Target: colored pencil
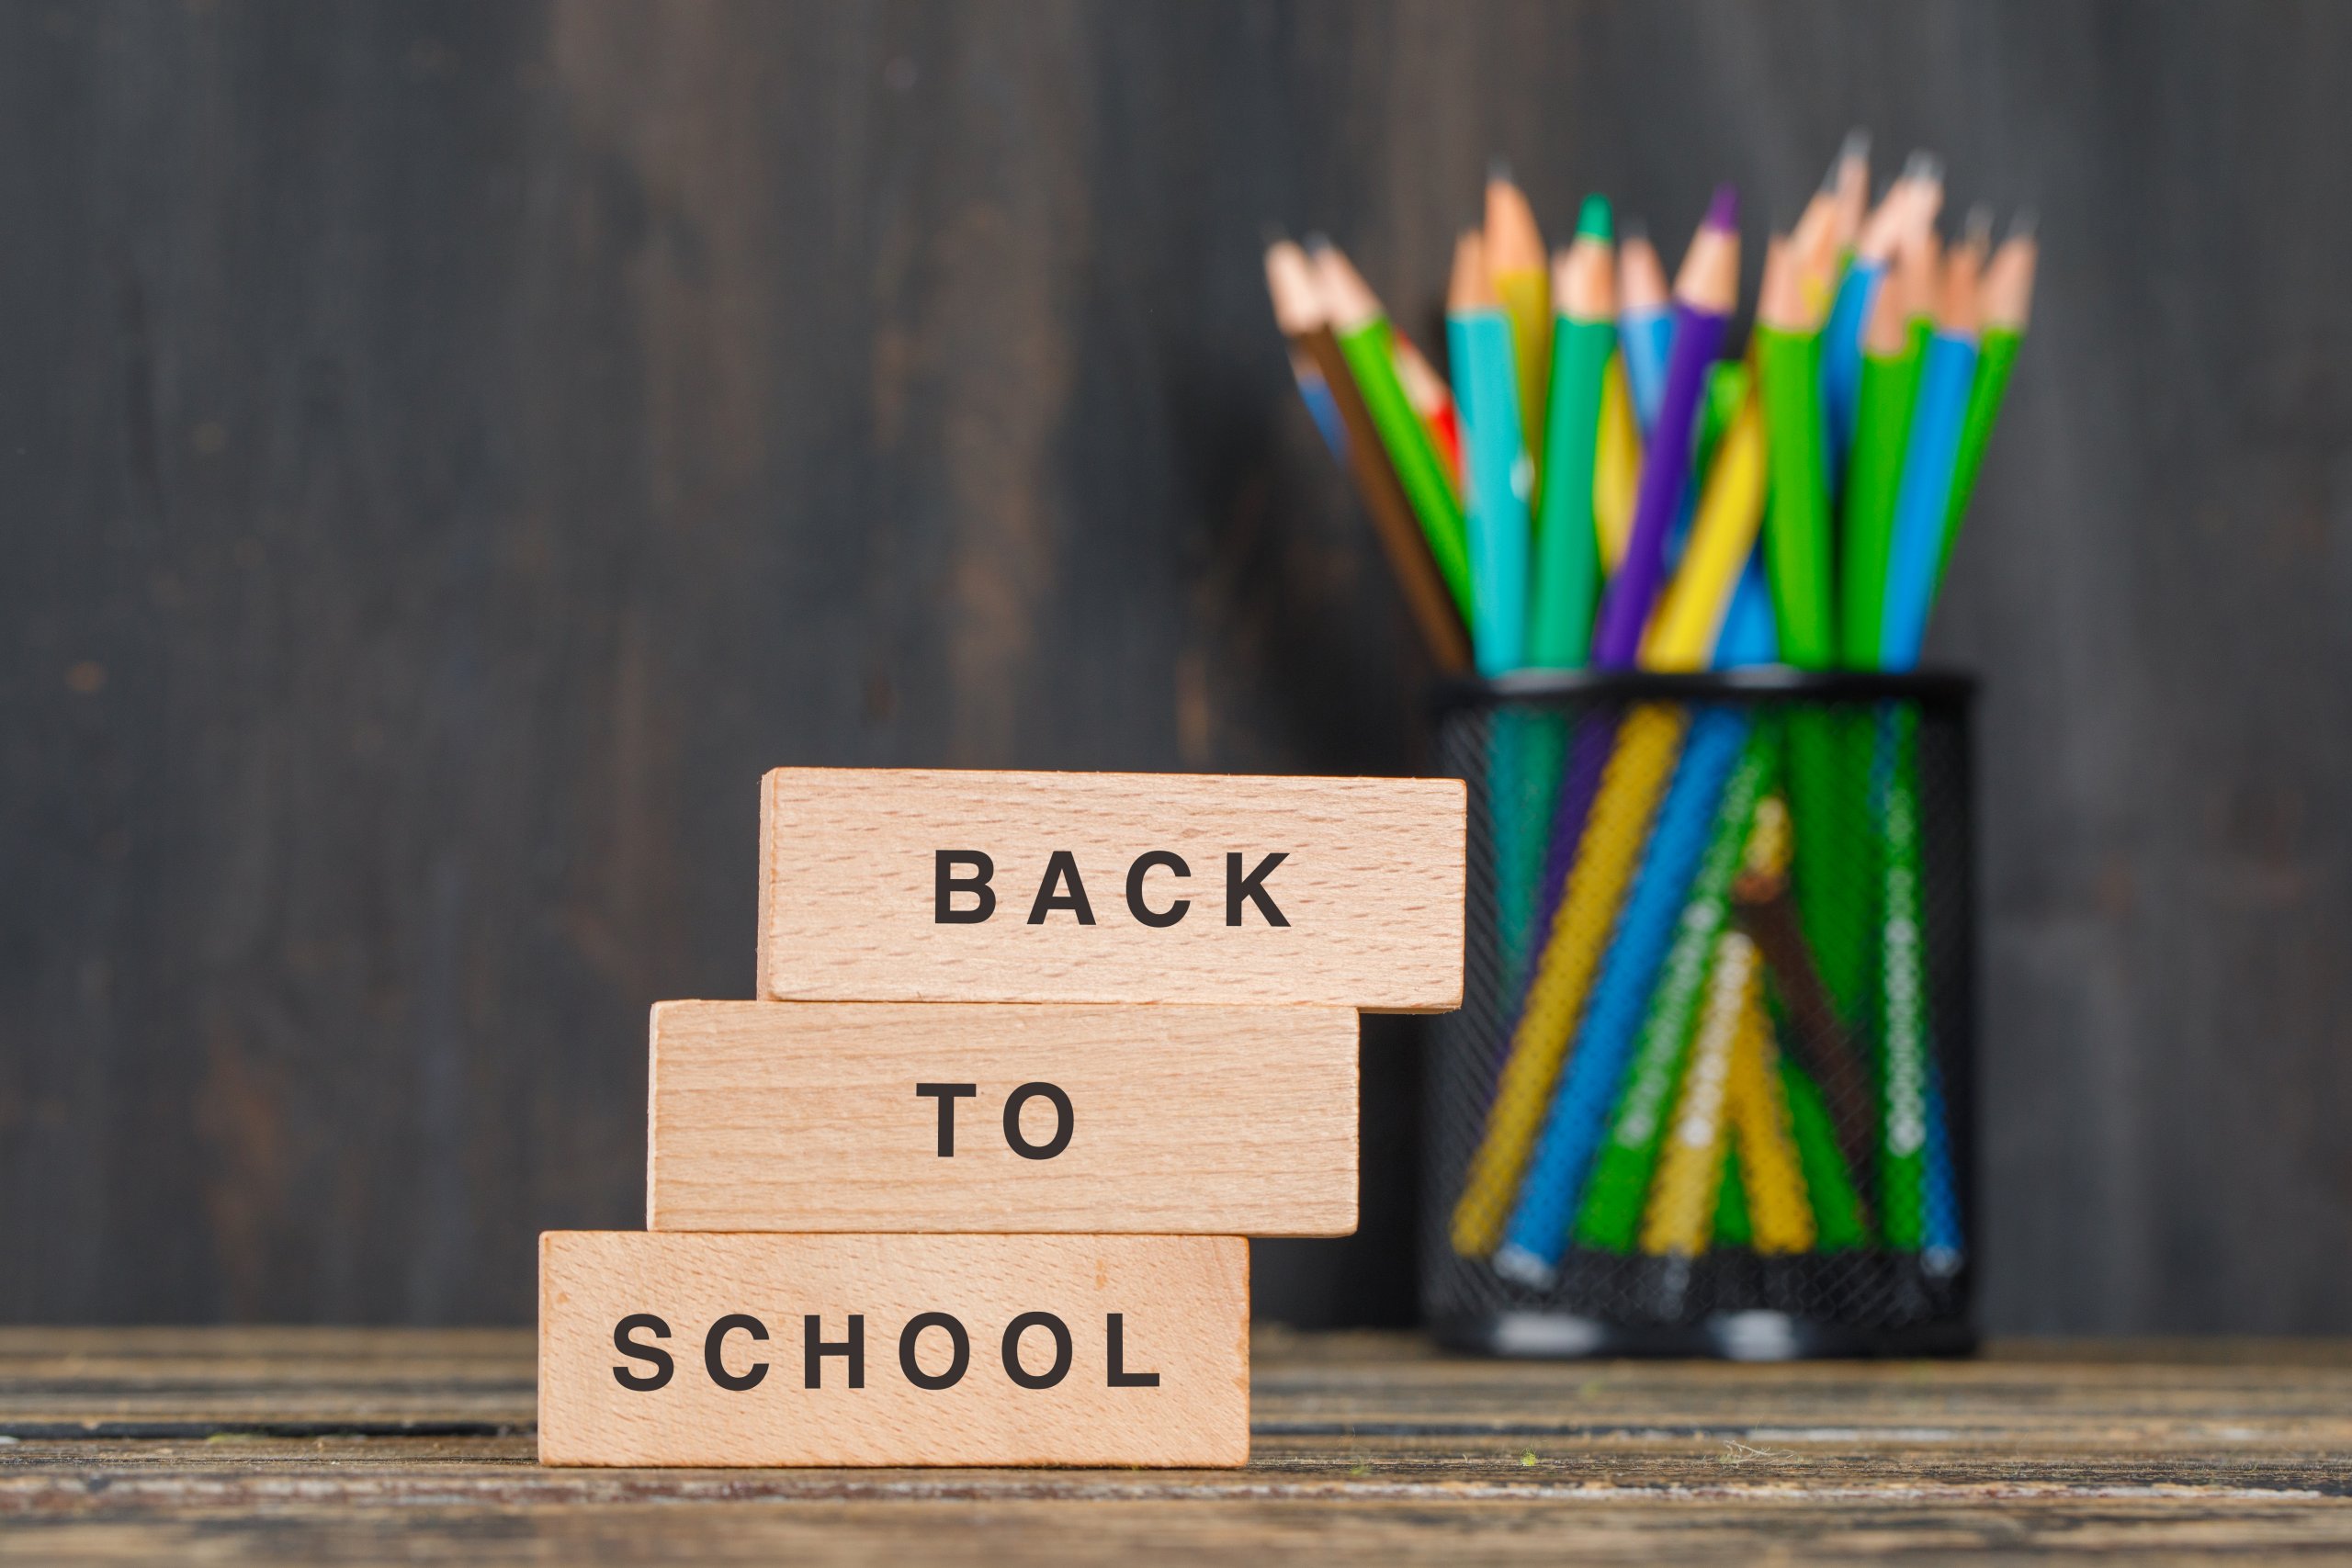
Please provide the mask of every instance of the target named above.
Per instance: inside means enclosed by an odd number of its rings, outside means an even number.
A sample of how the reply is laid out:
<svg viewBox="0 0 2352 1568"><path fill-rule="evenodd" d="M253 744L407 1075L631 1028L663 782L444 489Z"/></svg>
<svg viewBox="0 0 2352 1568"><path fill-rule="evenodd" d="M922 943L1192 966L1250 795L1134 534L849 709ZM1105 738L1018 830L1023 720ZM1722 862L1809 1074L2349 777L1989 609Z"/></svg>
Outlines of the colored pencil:
<svg viewBox="0 0 2352 1568"><path fill-rule="evenodd" d="M1671 1111L1687 1049L1702 1008L1708 971L1729 919L1729 889L1750 848L1758 794L1736 783L1726 793L1657 982L1620 1097L1575 1223L1578 1244L1616 1253L1632 1250L1668 1116ZM1769 764L1770 748L1756 748L1753 764L1760 774Z"/></svg>
<svg viewBox="0 0 2352 1568"><path fill-rule="evenodd" d="M1600 579L1597 459L1604 418L1603 397L1615 347L1615 294L1610 209L1597 195L1584 203L1576 237L1557 263L1553 293L1555 304L1544 472L1527 662L1537 668L1575 668L1587 662Z"/></svg>
<svg viewBox="0 0 2352 1568"><path fill-rule="evenodd" d="M1769 262L1755 329L1758 370L1771 446L1770 522L1765 531L1766 558L1782 659L1800 669L1828 669L1836 660L1831 533L1820 405L1819 329L1796 254L1783 248L1777 266Z"/></svg>
<svg viewBox="0 0 2352 1568"><path fill-rule="evenodd" d="M1621 726L1589 725L1579 728L1569 776L1562 787L1561 818L1574 811L1584 828L1568 840L1577 846L1517 1019L1480 1145L1470 1162L1452 1219L1452 1239L1458 1253L1485 1258L1496 1246L1572 1036L1586 1008L1587 992L1616 917L1622 894L1650 837L1651 819L1679 752L1688 717L1673 705L1645 704L1630 710ZM1581 766L1594 769L1589 813L1575 802Z"/></svg>
<svg viewBox="0 0 2352 1568"><path fill-rule="evenodd" d="M1681 562L1663 595L1644 641L1643 667L1675 671L1710 669L1740 579L1754 552L1766 498L1766 438L1757 392L1751 383L1714 453Z"/></svg>
<svg viewBox="0 0 2352 1568"><path fill-rule="evenodd" d="M1672 299L1659 255L1638 220L1631 223L1621 254L1620 297L1621 351L1639 429L1645 434L1654 424L1663 399L1674 333Z"/></svg>
<svg viewBox="0 0 2352 1568"><path fill-rule="evenodd" d="M1472 664L1465 627L1391 464L1331 328L1316 270L1302 249L1290 242L1279 242L1266 252L1266 273L1278 322L1294 346L1318 368L1349 436L1345 447L1348 466L1408 609L1435 665L1447 673L1467 672Z"/></svg>
<svg viewBox="0 0 2352 1568"><path fill-rule="evenodd" d="M1642 457L1640 429L1622 350L1611 359L1604 379L1595 464L1594 502L1595 521L1604 574L1614 572L1623 558L1631 525Z"/></svg>
<svg viewBox="0 0 2352 1568"><path fill-rule="evenodd" d="M1493 295L1509 319L1518 378L1518 400L1522 427L1533 440L1548 429L1546 408L1553 357L1554 307L1547 254L1530 204L1505 164L1498 162L1490 169L1485 194L1483 242ZM1543 453L1531 449L1534 488L1540 491Z"/></svg>
<svg viewBox="0 0 2352 1568"><path fill-rule="evenodd" d="M1444 381L1407 334L1391 324L1393 357L1399 383L1429 436L1445 473L1460 495L1464 473L1464 443L1456 403Z"/></svg>
<svg viewBox="0 0 2352 1568"><path fill-rule="evenodd" d="M1909 424L1913 378L1907 309L1898 291L1883 288L1874 302L1866 342L1860 396L1860 412L1845 498L1843 579L1841 584L1841 657L1847 666L1870 670L1878 664L1888 560Z"/></svg>
<svg viewBox="0 0 2352 1568"><path fill-rule="evenodd" d="M1712 1235L1726 1148L1726 1098L1736 1041L1749 1014L1761 971L1754 945L1741 933L1733 931L1720 937L1710 976L1708 995L1645 1209L1639 1246L1645 1254L1691 1256L1705 1250Z"/></svg>
<svg viewBox="0 0 2352 1568"><path fill-rule="evenodd" d="M1887 669L1908 670L1917 663L1941 561L1961 440L1975 372L1980 321L1980 246L1971 243L1954 247L1945 269L1934 328L1920 369L1898 491L1881 618L1879 664Z"/></svg>
<svg viewBox="0 0 2352 1568"><path fill-rule="evenodd" d="M1652 989L1720 811L1750 810L1763 777L1761 759L1749 754L1750 718L1736 708L1701 708L1690 717L1683 754L1665 794L1639 874L1628 894L1522 1180L1503 1246L1493 1258L1497 1271L1524 1282L1547 1282L1559 1263Z"/></svg>
<svg viewBox="0 0 2352 1568"><path fill-rule="evenodd" d="M1795 1130L1781 1077L1779 1053L1758 987L1749 987L1725 1074L1725 1108L1742 1175L1755 1250L1763 1255L1801 1253L1813 1249L1817 1234L1795 1141Z"/></svg>
<svg viewBox="0 0 2352 1568"><path fill-rule="evenodd" d="M1939 587L1977 478L2030 317L2038 255L2030 216L2019 219L1986 269L1982 292L1984 325L1975 376L1971 389L1955 468L1951 499L1936 577Z"/></svg>
<svg viewBox="0 0 2352 1568"><path fill-rule="evenodd" d="M1473 597L1473 643L1480 673L1493 677L1525 663L1530 543L1529 488L1532 479L1521 427L1511 322L1494 293L1482 237L1474 231L1459 237L1447 301L1447 329L1453 372L1459 389L1466 452L1466 533Z"/></svg>
<svg viewBox="0 0 2352 1568"><path fill-rule="evenodd" d="M1689 482L1695 420L1708 369L1719 353L1737 289L1736 194L1727 186L1720 188L1685 258L1676 292L1674 341L1659 411L1645 445L1641 480L1624 558L1602 596L1594 661L1604 668L1623 668L1633 663L1661 581L1666 536Z"/></svg>

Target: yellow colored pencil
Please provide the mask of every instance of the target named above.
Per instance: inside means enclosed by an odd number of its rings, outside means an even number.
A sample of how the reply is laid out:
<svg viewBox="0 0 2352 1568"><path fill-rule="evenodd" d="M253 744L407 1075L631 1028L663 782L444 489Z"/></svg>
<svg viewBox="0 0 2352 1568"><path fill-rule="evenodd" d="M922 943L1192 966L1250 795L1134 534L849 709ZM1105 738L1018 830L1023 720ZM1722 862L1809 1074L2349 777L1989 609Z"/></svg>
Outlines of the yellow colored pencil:
<svg viewBox="0 0 2352 1568"><path fill-rule="evenodd" d="M1554 310L1548 254L1527 197L1511 178L1508 166L1498 163L1491 169L1486 188L1483 239L1493 290L1510 323L1518 380L1520 424L1527 438L1527 454L1540 489L1554 330Z"/></svg>
<svg viewBox="0 0 2352 1568"><path fill-rule="evenodd" d="M1752 1245L1758 1254L1801 1253L1813 1249L1817 1234L1794 1140L1793 1122L1781 1080L1770 1020L1758 996L1751 995L1732 1043L1726 1084L1727 1115L1738 1154L1751 1223Z"/></svg>
<svg viewBox="0 0 2352 1568"><path fill-rule="evenodd" d="M1639 427L1622 353L1612 357L1605 376L1595 464L1594 509L1602 568L1610 573L1616 570L1629 538L1642 459Z"/></svg>
<svg viewBox="0 0 2352 1568"><path fill-rule="evenodd" d="M1726 1144L1726 1100L1735 1047L1749 1010L1759 1002L1760 959L1752 941L1734 930L1718 938L1705 1007L1697 1026L1676 1108L1660 1156L1642 1228L1641 1247L1647 1254L1693 1256L1704 1250L1710 1238Z"/></svg>
<svg viewBox="0 0 2352 1568"><path fill-rule="evenodd" d="M1766 436L1755 378L1751 377L1747 391L1717 445L1680 563L1646 629L1641 655L1641 667L1667 671L1704 671L1712 666L1717 639L1741 574L1753 553L1763 514L1767 481ZM1785 243L1775 239L1769 253L1763 282L1767 294L1786 284L1792 258Z"/></svg>
<svg viewBox="0 0 2352 1568"><path fill-rule="evenodd" d="M1451 1226L1453 1245L1464 1257L1485 1257L1494 1250L1551 1097L1625 888L1647 845L1649 823L1681 750L1688 715L1679 707L1646 703L1627 713L1596 793L1563 894L1512 1038L1482 1140L1465 1174Z"/></svg>

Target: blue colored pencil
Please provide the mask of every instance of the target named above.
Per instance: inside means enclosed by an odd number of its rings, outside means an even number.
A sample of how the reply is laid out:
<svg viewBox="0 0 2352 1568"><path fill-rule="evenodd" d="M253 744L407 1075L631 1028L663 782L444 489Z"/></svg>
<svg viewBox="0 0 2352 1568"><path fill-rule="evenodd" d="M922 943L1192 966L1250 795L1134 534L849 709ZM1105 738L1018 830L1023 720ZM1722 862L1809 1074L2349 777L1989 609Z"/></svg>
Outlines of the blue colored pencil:
<svg viewBox="0 0 2352 1568"><path fill-rule="evenodd" d="M1908 670L1917 666L1938 581L1954 476L1977 355L1973 280L1967 287L1968 311L1956 321L1948 313L1929 340L1923 360L1897 499L1881 626L1881 666L1890 670ZM1956 265L1965 253L1955 252Z"/></svg>

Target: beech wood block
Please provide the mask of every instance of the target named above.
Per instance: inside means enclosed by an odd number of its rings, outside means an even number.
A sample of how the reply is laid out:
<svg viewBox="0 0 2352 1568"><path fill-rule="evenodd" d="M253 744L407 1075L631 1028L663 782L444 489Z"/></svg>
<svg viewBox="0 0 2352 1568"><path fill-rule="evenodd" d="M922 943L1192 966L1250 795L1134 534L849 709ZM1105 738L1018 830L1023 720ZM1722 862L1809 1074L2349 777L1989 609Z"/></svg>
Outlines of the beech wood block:
<svg viewBox="0 0 2352 1568"><path fill-rule="evenodd" d="M540 1461L566 1465L1067 1465L1238 1466L1249 1457L1248 1244L1239 1237L1114 1235L821 1235L552 1232L541 1235L538 1421Z"/></svg>
<svg viewBox="0 0 2352 1568"><path fill-rule="evenodd" d="M1445 1011L1461 1004L1467 794L1460 780L777 769L763 780L759 992L771 999L1329 1004L1376 1011Z"/></svg>
<svg viewBox="0 0 2352 1568"><path fill-rule="evenodd" d="M647 1221L651 1229L712 1231L1142 1232L1334 1236L1355 1229L1358 1194L1358 1015L1337 1008L673 1001L652 1008Z"/></svg>

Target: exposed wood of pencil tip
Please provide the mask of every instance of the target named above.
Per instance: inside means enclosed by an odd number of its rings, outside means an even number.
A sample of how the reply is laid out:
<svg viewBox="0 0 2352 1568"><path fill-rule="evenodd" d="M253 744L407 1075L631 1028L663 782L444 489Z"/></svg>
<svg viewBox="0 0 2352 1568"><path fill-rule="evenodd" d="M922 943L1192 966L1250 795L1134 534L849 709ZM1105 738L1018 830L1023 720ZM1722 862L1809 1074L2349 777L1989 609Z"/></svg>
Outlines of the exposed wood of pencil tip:
<svg viewBox="0 0 2352 1568"><path fill-rule="evenodd" d="M1890 262L1907 223L1915 197L1908 175L1896 177L1862 224L1854 246L1858 261L1868 265L1883 266Z"/></svg>
<svg viewBox="0 0 2352 1568"><path fill-rule="evenodd" d="M1768 242L1757 307L1758 323L1780 332L1800 333L1811 330L1816 324L1803 295L1795 245L1790 235L1773 234Z"/></svg>
<svg viewBox="0 0 2352 1568"><path fill-rule="evenodd" d="M1930 224L1906 230L1897 248L1892 273L1892 292L1898 296L1906 313L1914 318L1931 316L1936 305L1939 276L1941 269L1942 241Z"/></svg>
<svg viewBox="0 0 2352 1568"><path fill-rule="evenodd" d="M1874 294L1863 337L1865 353L1875 357L1898 357L1905 352L1908 340L1908 322L1911 315L1900 277L1890 276Z"/></svg>
<svg viewBox="0 0 2352 1568"><path fill-rule="evenodd" d="M1637 220L1628 223L1625 237L1620 249L1619 274L1620 310L1627 313L1660 310L1668 307L1669 294L1662 263L1656 247Z"/></svg>
<svg viewBox="0 0 2352 1568"><path fill-rule="evenodd" d="M1995 254L1985 272L1981 293L1983 319L1985 328L2022 332L2029 321L2038 260L2038 242L2027 225L2024 232L2014 231Z"/></svg>
<svg viewBox="0 0 2352 1568"><path fill-rule="evenodd" d="M1507 167L1498 166L1490 175L1486 187L1483 239L1485 262L1492 276L1529 272L1542 273L1545 265L1545 252L1532 209L1523 192L1511 179Z"/></svg>
<svg viewBox="0 0 2352 1568"><path fill-rule="evenodd" d="M1314 263L1331 325L1338 331L1351 331L1385 314L1382 303L1340 248L1327 241L1310 242L1309 254Z"/></svg>
<svg viewBox="0 0 2352 1568"><path fill-rule="evenodd" d="M1554 272L1554 294L1556 313L1577 321L1605 321L1613 319L1617 310L1617 268L1611 247L1606 242L1588 236L1581 236L1556 255Z"/></svg>
<svg viewBox="0 0 2352 1568"><path fill-rule="evenodd" d="M1446 298L1449 313L1497 308L1498 300L1490 272L1489 247L1478 230L1465 230L1457 237Z"/></svg>
<svg viewBox="0 0 2352 1568"><path fill-rule="evenodd" d="M1269 246L1265 255L1266 278L1277 323L1286 335L1295 336L1327 324L1329 314L1317 272L1304 249L1293 241L1281 240Z"/></svg>
<svg viewBox="0 0 2352 1568"><path fill-rule="evenodd" d="M1693 310L1728 315L1737 303L1739 247L1735 211L1726 212L1724 193L1718 193L1717 202L1694 235L1675 282L1674 298Z"/></svg>
<svg viewBox="0 0 2352 1568"><path fill-rule="evenodd" d="M1868 208L1870 171L1870 138L1866 130L1858 128L1849 133L1831 169L1828 187L1833 197L1833 238L1839 253L1855 247Z"/></svg>
<svg viewBox="0 0 2352 1568"><path fill-rule="evenodd" d="M1984 257L1981 244L1968 241L1951 248L1945 260L1936 308L1936 329L1948 335L1975 338L1982 326L1981 286Z"/></svg>

